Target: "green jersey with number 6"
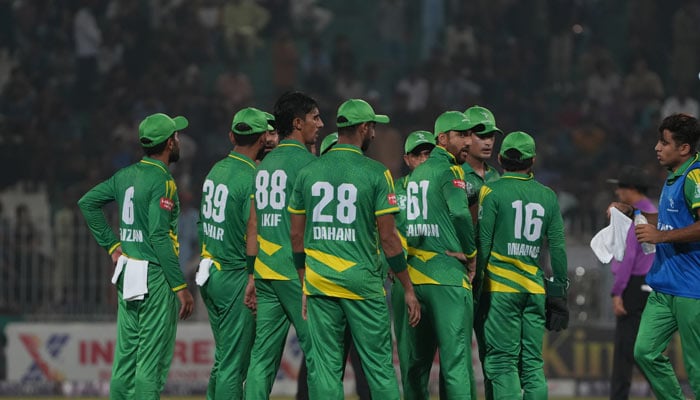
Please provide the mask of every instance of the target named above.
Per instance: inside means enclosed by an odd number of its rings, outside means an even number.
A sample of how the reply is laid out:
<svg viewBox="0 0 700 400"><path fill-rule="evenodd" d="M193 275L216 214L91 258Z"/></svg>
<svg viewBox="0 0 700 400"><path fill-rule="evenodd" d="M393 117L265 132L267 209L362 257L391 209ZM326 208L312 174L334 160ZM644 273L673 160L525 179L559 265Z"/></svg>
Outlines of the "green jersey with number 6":
<svg viewBox="0 0 700 400"><path fill-rule="evenodd" d="M180 268L178 260L177 222L179 214L179 201L175 182L166 165L160 161L145 156L140 162L122 169L107 180L97 185L84 195L78 203L94 236L100 246L108 250L110 254L121 244L123 254L130 258L148 261L150 265L160 266L171 290L177 291L187 286ZM109 226L101 208L106 204L116 200L120 217L119 226L119 238L117 238Z"/></svg>
<svg viewBox="0 0 700 400"><path fill-rule="evenodd" d="M507 172L497 181L489 183L482 187L479 198L479 252L477 269L480 274L485 270L482 290L486 292L499 292L545 294L543 272L538 263L545 236L547 239L554 279L560 282L566 282L567 268L563 222L556 194L549 188L534 180L533 175Z"/></svg>
<svg viewBox="0 0 700 400"><path fill-rule="evenodd" d="M219 161L212 167L203 184L199 231L202 257L211 258L217 268L225 270L242 269L246 267L246 227L250 211L250 203L251 189L255 174L255 164L253 160L232 150L227 157Z"/></svg>
<svg viewBox="0 0 700 400"><path fill-rule="evenodd" d="M367 299L385 296L383 287L384 275L381 268L376 217L398 211L391 174L384 165L365 156L357 146L338 144L325 155L302 169L295 183L288 212L306 215L304 246L307 254L304 291L308 295L318 295L351 299Z"/></svg>
<svg viewBox="0 0 700 400"><path fill-rule="evenodd" d="M408 247L408 271L414 285L426 284L471 287L465 266L456 258L445 254L446 251L461 252L472 258L476 253L474 233L465 190L464 176L461 166L456 163L455 157L442 147L438 145L431 153L429 158L410 174L406 187L407 198L406 213L406 227L405 231Z"/></svg>
<svg viewBox="0 0 700 400"><path fill-rule="evenodd" d="M255 264L255 279L285 280L298 279L298 275L293 263L290 236L290 220L287 208L295 180L300 169L316 159L301 143L295 140L285 139L271 152L264 159L258 167L255 179L255 205L257 213L257 226L259 249Z"/></svg>

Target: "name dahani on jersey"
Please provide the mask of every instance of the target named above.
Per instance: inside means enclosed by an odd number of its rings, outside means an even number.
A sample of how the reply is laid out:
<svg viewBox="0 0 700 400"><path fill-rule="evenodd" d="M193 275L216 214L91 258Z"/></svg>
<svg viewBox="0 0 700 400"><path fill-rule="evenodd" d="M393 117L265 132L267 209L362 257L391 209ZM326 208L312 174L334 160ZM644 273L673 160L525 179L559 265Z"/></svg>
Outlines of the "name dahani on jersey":
<svg viewBox="0 0 700 400"><path fill-rule="evenodd" d="M261 226L266 227L277 227L282 219L282 215L278 213L262 213L261 216Z"/></svg>
<svg viewBox="0 0 700 400"><path fill-rule="evenodd" d="M314 226L313 229L313 240L329 240L351 242L356 242L356 232L354 228L347 228L328 226Z"/></svg>
<svg viewBox="0 0 700 400"><path fill-rule="evenodd" d="M438 224L408 224L406 227L406 237L440 237L440 232Z"/></svg>
<svg viewBox="0 0 700 400"><path fill-rule="evenodd" d="M120 240L123 242L144 242L144 236L142 231L138 229L126 228L120 228Z"/></svg>
<svg viewBox="0 0 700 400"><path fill-rule="evenodd" d="M224 229L213 225L206 222L202 222L202 227L204 235L210 238L219 241L223 241Z"/></svg>
<svg viewBox="0 0 700 400"><path fill-rule="evenodd" d="M529 244L509 242L507 245L507 251L509 256L528 256L534 258L538 258L540 251L540 246L534 246Z"/></svg>

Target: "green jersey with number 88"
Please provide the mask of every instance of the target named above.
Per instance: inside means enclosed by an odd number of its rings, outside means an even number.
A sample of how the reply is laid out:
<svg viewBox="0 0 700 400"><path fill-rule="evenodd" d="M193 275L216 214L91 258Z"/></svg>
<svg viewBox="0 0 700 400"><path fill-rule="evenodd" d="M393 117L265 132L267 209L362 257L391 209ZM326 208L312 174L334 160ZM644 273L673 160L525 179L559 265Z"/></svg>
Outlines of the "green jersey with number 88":
<svg viewBox="0 0 700 400"><path fill-rule="evenodd" d="M304 246L307 253L304 292L308 295L318 295L351 299L367 299L385 296L383 285L384 278L379 257L379 242L376 221L377 216L398 212L391 174L384 165L363 155L358 147L345 144L338 144L325 155L302 169L296 181L288 212L306 215Z"/></svg>
<svg viewBox="0 0 700 400"><path fill-rule="evenodd" d="M259 249L255 264L255 278L275 280L285 280L298 279L298 275L293 263L290 236L290 220L287 208L295 180L300 169L316 159L301 143L295 140L287 139L281 142L259 165L256 173L254 189Z"/></svg>

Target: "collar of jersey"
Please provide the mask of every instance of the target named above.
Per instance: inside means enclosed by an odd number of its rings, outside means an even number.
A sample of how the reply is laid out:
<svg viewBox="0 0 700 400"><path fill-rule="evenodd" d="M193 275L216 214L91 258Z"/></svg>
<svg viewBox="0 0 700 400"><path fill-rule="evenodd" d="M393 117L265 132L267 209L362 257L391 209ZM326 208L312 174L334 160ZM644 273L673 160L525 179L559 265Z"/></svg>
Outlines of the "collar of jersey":
<svg viewBox="0 0 700 400"><path fill-rule="evenodd" d="M254 161L252 160L248 157L244 155L234 151L231 151L228 157L231 158L235 159L249 165L252 169L256 168Z"/></svg>
<svg viewBox="0 0 700 400"><path fill-rule="evenodd" d="M697 152L694 156L687 160L675 171L670 171L667 180L667 184L671 184L677 179L684 174L689 167L700 158Z"/></svg>
<svg viewBox="0 0 700 400"><path fill-rule="evenodd" d="M526 174L511 172L505 172L501 178L501 179L506 178L522 180L529 180L534 178L534 174L531 172Z"/></svg>
<svg viewBox="0 0 700 400"><path fill-rule="evenodd" d="M363 154L362 150L358 147L354 145L346 144L339 144L339 143L335 145L327 152L338 151L348 151L357 153L361 155Z"/></svg>
<svg viewBox="0 0 700 400"><path fill-rule="evenodd" d="M158 167L166 173L170 173L166 165L162 161L158 160L148 157L143 157L141 161L139 162L141 163Z"/></svg>
<svg viewBox="0 0 700 400"><path fill-rule="evenodd" d="M444 158L448 160L449 162L453 164L457 164L455 156L450 153L447 149L443 147L438 145L431 151L430 158L436 157L437 158Z"/></svg>
<svg viewBox="0 0 700 400"><path fill-rule="evenodd" d="M464 168L465 173L471 173L477 175L477 174L470 164L469 163L465 161L462 165L463 170ZM494 170L495 169L488 164L489 163L484 162L483 161L485 175L490 171Z"/></svg>
<svg viewBox="0 0 700 400"><path fill-rule="evenodd" d="M306 150L306 148L302 143L297 140L293 139L285 139L281 141L277 147L298 147L303 149Z"/></svg>

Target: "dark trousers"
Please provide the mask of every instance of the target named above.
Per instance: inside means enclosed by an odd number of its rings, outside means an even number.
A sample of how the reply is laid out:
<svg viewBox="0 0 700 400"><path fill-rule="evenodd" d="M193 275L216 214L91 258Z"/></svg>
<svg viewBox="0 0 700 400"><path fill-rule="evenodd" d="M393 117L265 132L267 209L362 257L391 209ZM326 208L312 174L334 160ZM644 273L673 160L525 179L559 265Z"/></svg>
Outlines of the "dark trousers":
<svg viewBox="0 0 700 400"><path fill-rule="evenodd" d="M610 400L625 400L629 399L629 394L634 364L634 348L639 327L642 313L646 304L649 293L641 290L641 286L645 284L645 276L638 276L632 275L622 295L623 304L627 312L625 316L617 317L614 339L614 345L613 366L611 379Z"/></svg>

